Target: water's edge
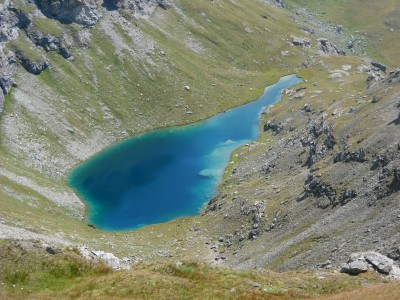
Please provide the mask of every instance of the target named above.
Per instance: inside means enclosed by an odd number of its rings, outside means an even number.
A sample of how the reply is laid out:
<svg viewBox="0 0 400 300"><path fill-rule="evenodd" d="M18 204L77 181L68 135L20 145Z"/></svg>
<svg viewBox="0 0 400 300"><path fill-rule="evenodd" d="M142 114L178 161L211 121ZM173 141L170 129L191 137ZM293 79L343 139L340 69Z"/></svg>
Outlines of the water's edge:
<svg viewBox="0 0 400 300"><path fill-rule="evenodd" d="M130 230L174 219L179 217L196 215L216 193L231 154L234 150L248 142L259 139L260 114L262 109L271 104L275 103L281 99L280 91L301 82L300 78L295 75L290 75L281 78L278 82L265 88L263 93L258 99L230 109L213 117L187 125L153 130L124 140L101 151L71 170L67 178L67 183L85 204L88 223L105 230ZM166 206L164 213L156 212L156 217L144 218L146 213L140 214L136 212L142 208L149 209L149 214L155 209L149 202L158 197L163 201L154 206ZM145 187L155 183L159 186L166 189L160 195L145 191ZM183 189L179 186L184 184L184 191L176 192L171 186ZM176 211L168 212L168 207L176 205ZM242 129L236 123L243 121L243 127L252 127ZM245 118L250 114L256 112L256 116ZM193 198L195 205L186 200ZM115 214L114 219L106 214ZM175 198L182 198L177 204ZM177 181L170 180L175 176ZM152 156L145 152L153 152ZM137 220L130 224L129 220ZM273 97L268 102L268 96ZM174 163L179 166L174 168ZM144 190L138 194L138 190ZM127 221L121 221L125 217ZM122 175L118 173L122 170Z"/></svg>

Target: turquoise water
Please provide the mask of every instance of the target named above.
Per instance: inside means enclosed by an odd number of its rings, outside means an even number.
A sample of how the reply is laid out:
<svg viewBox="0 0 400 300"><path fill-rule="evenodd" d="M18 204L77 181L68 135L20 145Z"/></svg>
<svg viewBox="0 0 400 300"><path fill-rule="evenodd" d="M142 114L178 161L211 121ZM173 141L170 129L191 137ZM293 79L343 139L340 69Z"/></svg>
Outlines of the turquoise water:
<svg viewBox="0 0 400 300"><path fill-rule="evenodd" d="M233 150L241 145L257 139L259 134L260 113L264 107L279 100L281 96L280 91L302 81L297 76L291 75L282 78L275 84L266 88L264 94L257 100L230 110L195 124L180 127L157 130L139 135L122 142L96 155L73 170L68 179L68 183L87 204L89 222L98 228L106 230L121 230L136 229L146 225L164 222L178 217L196 215L199 211L215 193L217 186L223 175L224 169Z"/></svg>

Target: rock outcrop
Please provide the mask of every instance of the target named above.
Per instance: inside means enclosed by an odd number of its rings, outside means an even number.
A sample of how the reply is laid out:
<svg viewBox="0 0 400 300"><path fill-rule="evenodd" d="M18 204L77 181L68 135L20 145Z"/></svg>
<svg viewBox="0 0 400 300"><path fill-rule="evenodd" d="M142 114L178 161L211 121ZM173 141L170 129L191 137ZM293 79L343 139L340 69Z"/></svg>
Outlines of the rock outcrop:
<svg viewBox="0 0 400 300"><path fill-rule="evenodd" d="M0 87L3 94L7 94L10 89L11 89L12 85L12 76L16 68L16 60L15 56L13 52L9 51L5 54L1 48L0 49Z"/></svg>
<svg viewBox="0 0 400 300"><path fill-rule="evenodd" d="M26 34L31 41L35 43L35 45L40 47L47 51L56 51L62 55L65 59L69 59L72 56L69 49L65 44L65 43L62 39L52 35L48 33L43 33L39 30L33 26L29 26L26 30Z"/></svg>
<svg viewBox="0 0 400 300"><path fill-rule="evenodd" d="M393 260L377 252L371 251L367 252L352 253L347 263L341 267L340 272L349 274L353 275L357 275L372 269L380 273L386 275L390 275L394 279L400 279L400 268L395 264Z"/></svg>
<svg viewBox="0 0 400 300"><path fill-rule="evenodd" d="M317 39L317 51L322 55L329 55L333 54L338 55L346 55L345 51L341 50L330 42L329 40L324 38L319 38L321 39Z"/></svg>
<svg viewBox="0 0 400 300"><path fill-rule="evenodd" d="M359 151L354 152L350 152L344 151L340 152L336 155L334 159L334 163L341 162L346 162L344 163L353 162L359 162L361 163L366 161L366 155L364 150L360 149Z"/></svg>
<svg viewBox="0 0 400 300"><path fill-rule="evenodd" d="M45 60L44 61L36 60L32 60L23 53L21 52L19 53L17 53L22 65L29 73L37 75L44 71L49 65L49 61Z"/></svg>
<svg viewBox="0 0 400 300"><path fill-rule="evenodd" d="M19 28L24 28L27 24L26 17L19 11L13 7L9 1L6 1L2 4L0 4L0 87L4 95L11 89L12 83L12 76L16 68L16 59L14 53L11 51L4 49L5 44L14 39L18 37L18 32ZM0 104L0 109L2 107Z"/></svg>
<svg viewBox="0 0 400 300"><path fill-rule="evenodd" d="M108 0L112 7L116 9L126 9L132 11L137 16L146 16L151 14L157 6L160 7L165 10L169 9L171 5L164 0L143 0L139 1L133 0Z"/></svg>
<svg viewBox="0 0 400 300"><path fill-rule="evenodd" d="M275 6L282 8L286 7L285 6L284 0L266 0L266 2Z"/></svg>
<svg viewBox="0 0 400 300"><path fill-rule="evenodd" d="M322 119L319 120L311 121L308 127L308 135L305 137L301 137L300 141L301 141L303 147L307 147L309 150L309 156L306 165L310 167L321 158L325 157L327 152L333 150L333 148L336 143L332 130L329 125Z"/></svg>
<svg viewBox="0 0 400 300"><path fill-rule="evenodd" d="M2 91L0 91L0 115L3 111L4 101L4 96Z"/></svg>
<svg viewBox="0 0 400 300"><path fill-rule="evenodd" d="M50 0L36 0L36 4L41 11L46 17L59 20L60 22L68 24L72 23L76 23L80 25L88 27L94 25L102 15L97 9L97 3L93 0L58 0L54 1Z"/></svg>

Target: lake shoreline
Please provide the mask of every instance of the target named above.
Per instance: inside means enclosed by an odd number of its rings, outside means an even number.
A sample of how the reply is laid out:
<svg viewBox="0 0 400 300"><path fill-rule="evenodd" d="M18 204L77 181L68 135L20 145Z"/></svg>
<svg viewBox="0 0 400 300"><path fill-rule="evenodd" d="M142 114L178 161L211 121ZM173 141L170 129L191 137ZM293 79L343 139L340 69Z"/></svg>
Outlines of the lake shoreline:
<svg viewBox="0 0 400 300"><path fill-rule="evenodd" d="M180 217L197 215L207 202L203 194L205 193L215 195L232 152L240 146L250 141L259 139L259 133L261 108L274 103L280 100L282 96L280 93L282 89L292 86L303 80L295 75L289 75L280 78L275 84L265 87L262 95L258 98L245 104L234 107L213 116L207 119L184 125L155 129L124 140L94 155L70 171L68 175L67 182L85 205L86 213L86 218L89 224L102 230L111 231L119 231L134 230L146 225L162 223ZM170 153L165 153L166 157L160 157L159 151L155 151L151 148L156 146L155 142L164 139L161 144L175 150L176 145L165 140L173 139L170 135L175 135L180 138L176 142L177 145L185 140L189 139L189 145L196 144L188 153L182 153L171 159L171 161L187 156L187 161L183 164L189 164L193 162L193 166L185 166L184 173L190 175L192 181L188 180L188 185L194 183L202 191L198 192L194 186L193 191L183 191L177 194L164 183L159 183L165 188L166 194L171 199L182 197L184 199L188 198L190 194L195 193L193 197L198 198L195 213L191 206L184 201L175 208L181 213L177 214L173 214L167 218L161 217L157 220L141 222L135 227L124 225L131 228L109 228L108 225L97 223L99 212L94 213L95 207L93 200L94 196L102 198L104 202L109 202L107 209L108 214L116 208L111 203L113 199L118 197L122 198L126 197L134 199L148 199L158 196L148 191L144 191L142 195L133 196L135 188L129 187L124 193L118 190L112 195L106 188L100 196L96 188L92 188L91 194L83 191L82 186L77 185L77 177L82 177L80 183L90 181L89 186L102 179L101 188L114 181L117 186L122 182L126 181L132 184L131 180L136 181L136 191L141 189L142 184L147 185L151 180L147 182L146 175L152 176L158 172L159 165L165 165L180 174L170 163L168 155L176 155L173 151ZM117 181L114 177L118 171L114 165L109 165L110 170L100 170L96 164L105 165L103 159L114 152L123 151L128 157L133 154L127 150L132 144L137 147L144 147L144 152L148 151L152 151L154 156L161 158L155 165L151 160L147 160L153 169L147 172L149 167L140 160L136 160L130 167L126 167L127 161L114 157L121 168L127 168L124 172L131 172L133 177L122 175ZM228 141L231 134L230 129L218 129L218 126L226 127L228 122L222 121L225 119L230 121L232 126L237 123L237 119L230 119L232 114L234 115L239 114L239 110L244 111L249 110L249 114L257 113L255 117L248 117L249 120L242 120L242 122L249 122L250 127L248 132L244 132L242 128L236 128L236 141L229 145L225 144L221 144L224 140ZM221 131L221 140L213 141L214 150L222 153L208 153L208 149L201 149L205 146L198 141L190 139L191 134L198 132L203 139L203 143L208 143L208 139L218 130ZM262 102L270 90L273 90L274 100L270 103L264 103ZM128 209L123 209L117 214L127 214L127 210L133 211L134 205L127 200L128 204L120 204L131 207ZM196 152L198 147L201 150L200 158L196 157L190 157L191 152ZM169 175L165 174L165 179L171 185L177 184L168 179ZM212 163L202 161L205 160L203 156L208 156ZM94 180L93 170L98 173L98 178ZM135 218L139 220L144 217L135 213ZM79 173L87 173L87 177L85 180ZM208 136L204 136L203 130L209 130ZM196 174L200 174L203 178L200 180L196 178ZM148 149L142 143L150 143ZM210 184L212 190L208 190L207 184ZM187 180L187 178L180 178L181 182ZM161 196L162 200L160 205L165 206ZM143 161L149 157L142 157ZM134 155L143 155L138 152ZM207 200L213 196L208 195ZM96 204L101 206L106 204L98 204L102 201ZM123 193L132 194L128 196ZM186 135L185 131L190 131ZM110 171L115 173L110 175ZM192 173L195 169L197 173ZM201 197L196 193L202 194ZM184 205L185 209L181 209ZM221 125L216 123L221 122Z"/></svg>

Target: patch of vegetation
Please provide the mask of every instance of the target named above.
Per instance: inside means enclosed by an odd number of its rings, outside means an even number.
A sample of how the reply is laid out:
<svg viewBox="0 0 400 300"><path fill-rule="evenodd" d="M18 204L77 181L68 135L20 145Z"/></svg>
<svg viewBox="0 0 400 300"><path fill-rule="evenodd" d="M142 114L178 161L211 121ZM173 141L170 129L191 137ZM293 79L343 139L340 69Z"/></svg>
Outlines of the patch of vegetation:
<svg viewBox="0 0 400 300"><path fill-rule="evenodd" d="M63 33L63 29L60 23L54 20L46 18L34 18L32 22L32 25L36 27L39 31L45 34L47 34L47 33L59 38L62 37Z"/></svg>
<svg viewBox="0 0 400 300"><path fill-rule="evenodd" d="M343 25L345 29L345 33L369 42L365 53L370 57L376 59L385 63L392 67L398 67L398 50L400 38L400 30L393 21L393 16L398 15L398 4L397 0L371 1L356 0L352 1L335 1L329 0L317 1L295 0L289 0L288 2L307 8L314 13L319 18L325 21L328 21Z"/></svg>
<svg viewBox="0 0 400 300"><path fill-rule="evenodd" d="M42 60L42 55L38 49L35 49L35 47L26 36L22 31L15 40L11 40L7 45L7 47L8 47L17 53L27 58L31 61L35 61Z"/></svg>
<svg viewBox="0 0 400 300"><path fill-rule="evenodd" d="M103 299L107 298L130 299L135 298L148 299L301 299L313 297L331 295L339 292L352 290L366 284L370 284L382 282L378 276L368 276L350 277L346 275L326 272L320 275L315 272L290 272L284 273L245 271L237 271L213 267L197 262L187 262L171 264L136 265L131 271L112 271L101 264L94 264L83 260L71 249L62 249L56 254L47 254L39 243L0 241L0 283L0 296L6 299L10 298L17 299L28 297L32 299L52 299L56 298L69 299Z"/></svg>

